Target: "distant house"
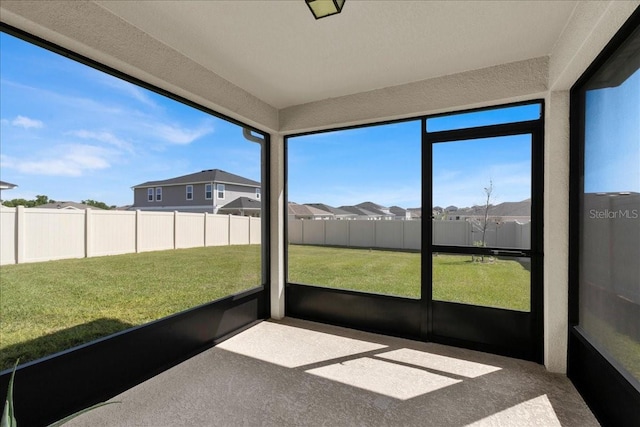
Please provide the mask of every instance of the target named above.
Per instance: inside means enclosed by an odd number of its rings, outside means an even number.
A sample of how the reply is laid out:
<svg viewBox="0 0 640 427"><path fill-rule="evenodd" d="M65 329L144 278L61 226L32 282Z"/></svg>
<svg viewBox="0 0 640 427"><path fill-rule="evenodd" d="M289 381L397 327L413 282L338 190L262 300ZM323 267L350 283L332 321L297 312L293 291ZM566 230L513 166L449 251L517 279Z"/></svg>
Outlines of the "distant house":
<svg viewBox="0 0 640 427"><path fill-rule="evenodd" d="M35 206L35 208L55 209L76 210L94 209L97 210L104 210L104 209L86 204L69 201L65 201L63 202L53 202L41 205Z"/></svg>
<svg viewBox="0 0 640 427"><path fill-rule="evenodd" d="M2 201L2 191L5 190L9 190L14 188L18 186L15 184L10 183L2 181L0 181L0 201Z"/></svg>
<svg viewBox="0 0 640 427"><path fill-rule="evenodd" d="M0 181L0 190L3 190L12 189L16 187L18 186L15 184L10 183L2 181Z"/></svg>
<svg viewBox="0 0 640 427"><path fill-rule="evenodd" d="M255 199L248 198L243 196L238 198L231 202L219 208L217 214L223 214L244 216L261 217L261 210L262 206L260 201Z"/></svg>
<svg viewBox="0 0 640 427"><path fill-rule="evenodd" d="M321 203L307 203L304 205L311 207L333 214L334 218L342 220L347 219L356 219L359 215L337 208Z"/></svg>
<svg viewBox="0 0 640 427"><path fill-rule="evenodd" d="M355 219L366 220L379 220L386 219L390 216L380 211L376 211L376 212L356 206L340 206L339 209L344 210L353 214L356 215Z"/></svg>
<svg viewBox="0 0 640 427"><path fill-rule="evenodd" d="M201 212L218 213L219 209L241 197L257 201L261 201L261 184L256 181L218 169L211 169L178 177L155 181L149 181L132 187L134 194L134 203L130 209L135 210L176 211L191 212Z"/></svg>
<svg viewBox="0 0 640 427"><path fill-rule="evenodd" d="M421 219L422 217L422 208L407 208L408 216L409 214L410 219Z"/></svg>
<svg viewBox="0 0 640 427"><path fill-rule="evenodd" d="M375 219L383 219L387 220L391 219L395 219L395 215L390 210L390 208L368 201L361 203L357 204L356 207L372 212L379 217Z"/></svg>
<svg viewBox="0 0 640 427"><path fill-rule="evenodd" d="M398 206L391 206L389 209L390 213L394 215L394 219L401 220L407 220L411 219L411 215L409 211L405 209Z"/></svg>
<svg viewBox="0 0 640 427"><path fill-rule="evenodd" d="M329 219L335 219L335 215L330 212L323 210L317 208L312 206L301 204L303 205L292 202L288 202L288 219L308 219L312 220Z"/></svg>
<svg viewBox="0 0 640 427"><path fill-rule="evenodd" d="M489 221L498 223L503 222L513 222L526 223L531 221L531 199L527 199L519 202L504 202L497 205L489 205L488 216ZM444 213L443 219L451 221L472 221L484 218L486 206L475 206L464 208L448 207Z"/></svg>

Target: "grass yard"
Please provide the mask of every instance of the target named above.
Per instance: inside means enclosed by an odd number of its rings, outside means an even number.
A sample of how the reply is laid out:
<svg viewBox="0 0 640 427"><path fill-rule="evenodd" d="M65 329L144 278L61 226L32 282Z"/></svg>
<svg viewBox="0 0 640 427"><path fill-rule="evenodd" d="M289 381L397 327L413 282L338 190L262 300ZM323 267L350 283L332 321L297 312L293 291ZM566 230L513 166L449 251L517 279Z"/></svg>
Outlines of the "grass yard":
<svg viewBox="0 0 640 427"><path fill-rule="evenodd" d="M0 270L0 369L10 368L18 357L24 363L109 334L149 322L180 311L257 286L261 281L259 246L225 246L174 250L2 266ZM420 254L416 253L290 245L289 250L289 280L293 282L415 298L420 297ZM529 309L529 274L518 262L497 260L492 264L471 263L471 256L440 255L434 258L434 299L524 310Z"/></svg>
<svg viewBox="0 0 640 427"><path fill-rule="evenodd" d="M359 291L416 298L420 298L420 254L407 252L311 246L289 245L289 258L288 262L289 274L289 283L311 284L326 287L355 290Z"/></svg>
<svg viewBox="0 0 640 427"><path fill-rule="evenodd" d="M80 259L74 259L2 266L0 270L0 370L12 367L15 359L20 357L22 363L137 325L143 324L192 307L257 286L261 283L260 246L224 246L163 251Z"/></svg>
<svg viewBox="0 0 640 427"><path fill-rule="evenodd" d="M386 251L363 249L347 249L309 246L289 245L289 282L308 284L414 298L420 298L421 255L417 253ZM457 302L523 311L530 311L530 275L526 268L517 261L496 259L489 263L471 262L471 255L438 255L433 258L433 296L434 300Z"/></svg>

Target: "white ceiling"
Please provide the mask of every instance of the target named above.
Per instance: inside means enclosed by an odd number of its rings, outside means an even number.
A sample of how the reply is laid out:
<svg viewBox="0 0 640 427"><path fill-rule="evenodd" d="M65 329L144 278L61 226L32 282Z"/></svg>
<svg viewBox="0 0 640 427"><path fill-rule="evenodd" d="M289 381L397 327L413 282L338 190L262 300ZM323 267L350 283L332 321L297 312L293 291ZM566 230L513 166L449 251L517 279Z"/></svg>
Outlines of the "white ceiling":
<svg viewBox="0 0 640 427"><path fill-rule="evenodd" d="M383 1L347 0L342 14L315 21L303 0L159 1L123 2L97 0L100 6L265 102L279 109L291 106L531 58L549 55L575 8L577 1Z"/></svg>

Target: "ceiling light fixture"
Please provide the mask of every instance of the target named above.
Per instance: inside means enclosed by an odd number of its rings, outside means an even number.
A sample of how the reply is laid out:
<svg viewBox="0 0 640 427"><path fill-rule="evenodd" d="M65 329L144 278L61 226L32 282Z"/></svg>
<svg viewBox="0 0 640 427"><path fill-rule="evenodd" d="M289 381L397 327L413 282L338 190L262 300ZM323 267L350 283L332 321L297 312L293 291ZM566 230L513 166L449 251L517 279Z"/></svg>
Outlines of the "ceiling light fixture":
<svg viewBox="0 0 640 427"><path fill-rule="evenodd" d="M316 19L318 19L340 13L346 0L304 0L310 9Z"/></svg>

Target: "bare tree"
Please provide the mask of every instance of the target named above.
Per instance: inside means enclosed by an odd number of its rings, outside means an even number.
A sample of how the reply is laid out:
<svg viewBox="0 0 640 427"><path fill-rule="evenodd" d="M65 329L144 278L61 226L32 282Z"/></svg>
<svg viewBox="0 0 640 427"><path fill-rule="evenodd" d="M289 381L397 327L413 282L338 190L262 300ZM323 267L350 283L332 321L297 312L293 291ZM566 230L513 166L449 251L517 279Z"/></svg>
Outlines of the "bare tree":
<svg viewBox="0 0 640 427"><path fill-rule="evenodd" d="M484 192L486 196L486 199L484 207L484 219L482 223L482 247L486 246L486 233L488 225L489 210L491 205L491 201L492 195L494 190L492 181L490 178L490 182L489 186L484 188Z"/></svg>
<svg viewBox="0 0 640 427"><path fill-rule="evenodd" d="M486 197L484 205L482 207L482 218L471 218L472 227L481 233L481 238L480 242L474 242L474 245L482 247L486 247L486 233L488 228L489 222L489 212L492 205L492 200L494 196L494 187L491 178L488 187L484 187L484 193ZM481 255L481 261L485 262L484 261L484 255ZM474 256L472 256L472 260L476 260Z"/></svg>

